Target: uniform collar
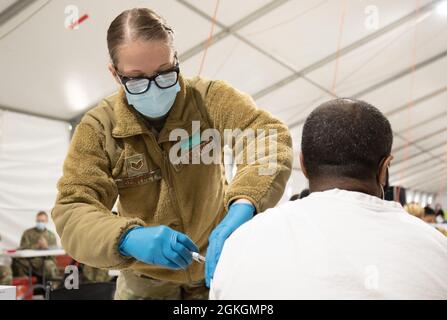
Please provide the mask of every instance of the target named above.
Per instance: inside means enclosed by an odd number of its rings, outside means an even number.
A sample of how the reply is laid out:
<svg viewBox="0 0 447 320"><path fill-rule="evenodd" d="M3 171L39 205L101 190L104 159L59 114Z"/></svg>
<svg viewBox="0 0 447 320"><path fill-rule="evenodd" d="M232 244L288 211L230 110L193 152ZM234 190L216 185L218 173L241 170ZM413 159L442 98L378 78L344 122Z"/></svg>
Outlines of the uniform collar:
<svg viewBox="0 0 447 320"><path fill-rule="evenodd" d="M314 198L327 197L341 199L352 202L355 202L364 205L382 208L387 208L391 210L402 209L401 204L395 201L391 201L383 200L375 196L370 195L365 193L355 191L351 191L336 188L328 190L317 192L313 192L307 197L311 199Z"/></svg>
<svg viewBox="0 0 447 320"><path fill-rule="evenodd" d="M187 110L186 105L187 100L191 94L188 84L180 73L179 78L180 90L177 94L174 104L171 109L167 118L165 125L161 131L159 137L159 142L168 141L170 131L179 128L186 130L191 135L191 121L202 121L199 112L195 110ZM150 134L150 128L146 125L142 115L141 115L132 107L128 105L126 96L123 88L121 88L119 92L114 110L116 120L116 124L112 132L113 137L121 138L143 134Z"/></svg>

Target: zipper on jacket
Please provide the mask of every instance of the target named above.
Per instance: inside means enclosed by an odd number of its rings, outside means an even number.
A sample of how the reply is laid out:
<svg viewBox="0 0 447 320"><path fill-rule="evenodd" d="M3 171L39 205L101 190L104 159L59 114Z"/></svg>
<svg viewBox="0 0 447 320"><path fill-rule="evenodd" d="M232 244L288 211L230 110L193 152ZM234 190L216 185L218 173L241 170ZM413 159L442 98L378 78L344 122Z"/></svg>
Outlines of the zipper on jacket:
<svg viewBox="0 0 447 320"><path fill-rule="evenodd" d="M173 185L173 182L171 178L171 171L169 167L170 166L169 161L167 154L163 149L162 151L164 167L165 165L165 171L167 175L168 187L169 192L174 206L181 224L181 229L183 233L185 231L184 224L183 220L180 213L180 208L175 192ZM190 273L189 269L186 269L185 272L188 282L191 283L192 281L191 273Z"/></svg>
<svg viewBox="0 0 447 320"><path fill-rule="evenodd" d="M174 207L175 213L178 218L180 222L180 228L182 232L185 232L184 223L180 213L180 207L174 190L173 183L171 176L171 171L169 167L169 161L168 156L165 150L163 150L156 140L153 134L149 133L149 137L154 143L159 152L161 153L163 158L162 160L163 170L165 172L167 187L168 185L168 192ZM184 270L188 281L191 283L192 279L190 271L188 270Z"/></svg>

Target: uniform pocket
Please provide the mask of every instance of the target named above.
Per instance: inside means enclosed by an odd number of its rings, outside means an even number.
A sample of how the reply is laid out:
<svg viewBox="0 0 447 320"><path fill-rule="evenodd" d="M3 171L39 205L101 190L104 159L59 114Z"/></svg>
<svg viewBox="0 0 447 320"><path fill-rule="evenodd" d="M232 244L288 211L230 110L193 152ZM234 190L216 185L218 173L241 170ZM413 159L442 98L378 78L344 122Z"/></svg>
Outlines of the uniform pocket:
<svg viewBox="0 0 447 320"><path fill-rule="evenodd" d="M119 155L118 159L115 164L115 165L112 170L112 177L115 179L117 179L117 177L122 176L126 173L124 171L123 173L125 156L125 152L126 151L122 150L120 155Z"/></svg>

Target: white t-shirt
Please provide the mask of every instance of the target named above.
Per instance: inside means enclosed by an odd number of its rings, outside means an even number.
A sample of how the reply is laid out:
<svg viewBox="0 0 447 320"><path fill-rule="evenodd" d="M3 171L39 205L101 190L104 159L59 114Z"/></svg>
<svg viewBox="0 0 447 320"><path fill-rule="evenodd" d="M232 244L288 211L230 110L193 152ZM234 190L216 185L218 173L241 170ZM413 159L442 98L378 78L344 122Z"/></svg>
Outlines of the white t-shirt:
<svg viewBox="0 0 447 320"><path fill-rule="evenodd" d="M211 286L210 299L447 299L447 237L421 220L406 213L399 203L386 201L363 193L334 189L329 191L313 193L305 199L289 202L260 214L236 230L225 243Z"/></svg>

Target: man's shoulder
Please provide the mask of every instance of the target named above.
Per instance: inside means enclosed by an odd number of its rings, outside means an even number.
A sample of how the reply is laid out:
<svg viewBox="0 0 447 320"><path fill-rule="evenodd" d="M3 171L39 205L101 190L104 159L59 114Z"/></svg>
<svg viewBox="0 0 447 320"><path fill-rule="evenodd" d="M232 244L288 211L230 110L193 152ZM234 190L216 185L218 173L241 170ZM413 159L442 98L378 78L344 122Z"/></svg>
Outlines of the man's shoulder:
<svg viewBox="0 0 447 320"><path fill-rule="evenodd" d="M29 228L24 231L21 238L21 241L22 245L24 240L27 243L31 243L36 242L39 237L39 234L36 228ZM21 248L24 249L28 249L26 248Z"/></svg>
<svg viewBox="0 0 447 320"><path fill-rule="evenodd" d="M259 215L258 216L264 219L272 221L280 221L291 218L297 220L306 219L308 214L312 207L314 202L312 199L306 198L304 199L300 199L293 201L288 201L280 204L275 207L268 209Z"/></svg>
<svg viewBox="0 0 447 320"><path fill-rule="evenodd" d="M423 233L436 234L436 229L421 219L412 215L407 212L402 208L403 209L396 212L396 217L399 218L399 222L403 227L408 228L414 228L419 232Z"/></svg>
<svg viewBox="0 0 447 320"><path fill-rule="evenodd" d="M197 90L206 92L212 84L219 80L215 80L200 76L193 76L195 77L190 77L184 78L188 88L191 89L197 89Z"/></svg>
<svg viewBox="0 0 447 320"><path fill-rule="evenodd" d="M26 229L23 233L23 237L35 236L33 235L37 234L37 232L36 228L33 227L33 228Z"/></svg>
<svg viewBox="0 0 447 320"><path fill-rule="evenodd" d="M401 235L399 239L403 242L411 242L418 243L422 247L426 247L432 250L442 250L447 253L447 237L433 226L418 218L408 213L403 209L398 212L396 212L395 231ZM438 245L433 246L434 242Z"/></svg>
<svg viewBox="0 0 447 320"><path fill-rule="evenodd" d="M232 93L236 92L243 93L236 89L231 84L224 80L212 79L204 77L198 76L189 78L185 78L185 82L188 84L188 89L191 90L198 91L202 97L207 98L205 97L210 96L221 95L227 93Z"/></svg>
<svg viewBox="0 0 447 320"><path fill-rule="evenodd" d="M51 238L56 238L55 233L52 231L48 229L46 229L46 234Z"/></svg>
<svg viewBox="0 0 447 320"><path fill-rule="evenodd" d="M118 102L120 98L120 92L118 91L107 97L103 99L94 107L85 113L81 120L81 123L88 124L92 126L96 129L100 128L102 131L106 127L111 127L115 122L115 112L114 114L115 107Z"/></svg>
<svg viewBox="0 0 447 320"><path fill-rule="evenodd" d="M256 243L256 239L262 239L262 241L272 239L278 239L285 235L285 232L290 231L290 223L293 222L293 225L301 228L306 228L307 210L303 203L293 202L286 202L258 214L252 219L243 225L234 232L231 237L235 239L235 241L243 241L243 239L249 238Z"/></svg>
<svg viewBox="0 0 447 320"><path fill-rule="evenodd" d="M447 236L447 229L442 228L440 227L436 227L435 229L445 236L446 238Z"/></svg>

